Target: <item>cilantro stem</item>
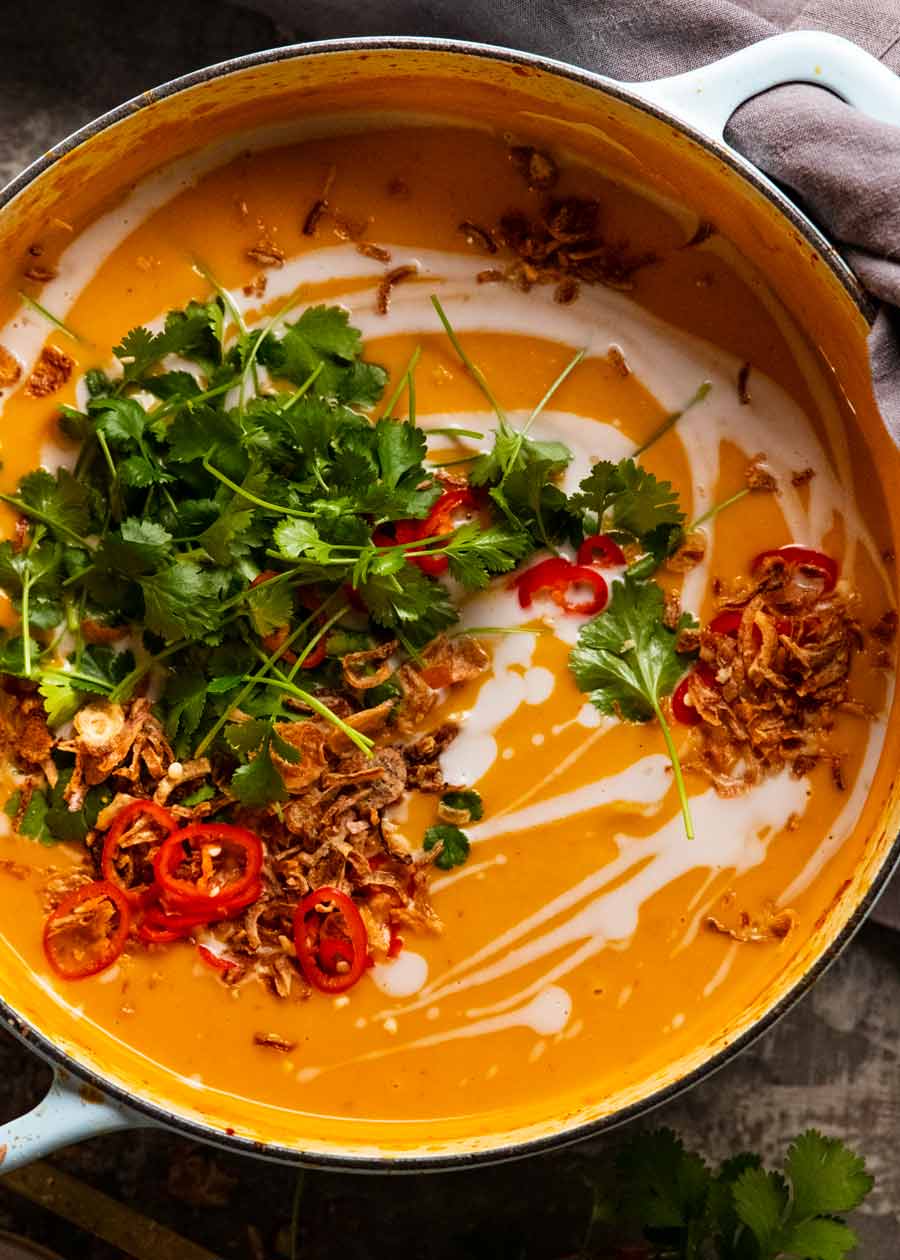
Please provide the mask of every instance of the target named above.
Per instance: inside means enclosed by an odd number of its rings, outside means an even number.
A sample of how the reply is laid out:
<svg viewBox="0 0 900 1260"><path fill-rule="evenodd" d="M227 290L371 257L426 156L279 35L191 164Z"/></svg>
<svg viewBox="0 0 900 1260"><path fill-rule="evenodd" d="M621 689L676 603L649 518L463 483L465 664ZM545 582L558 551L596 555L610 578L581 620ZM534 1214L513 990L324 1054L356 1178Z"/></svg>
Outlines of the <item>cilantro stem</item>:
<svg viewBox="0 0 900 1260"><path fill-rule="evenodd" d="M481 432L468 429L458 426L451 425L425 429L426 435L429 436L435 435L442 436L447 436L453 438L468 438L476 440L484 439L485 435Z"/></svg>
<svg viewBox="0 0 900 1260"><path fill-rule="evenodd" d="M649 697L660 726L672 766L680 803L687 840L695 839L695 834L688 797L678 754L670 728L657 698L651 693Z"/></svg>
<svg viewBox="0 0 900 1260"><path fill-rule="evenodd" d="M303 398L314 383L325 367L324 359L316 367L299 387L287 397L287 401L279 404L278 412L283 412L290 409L296 402Z"/></svg>
<svg viewBox="0 0 900 1260"><path fill-rule="evenodd" d="M102 451L110 476L109 509L117 522L121 519L121 498L118 471L111 454L105 434L98 429L95 431L98 443Z"/></svg>
<svg viewBox="0 0 900 1260"><path fill-rule="evenodd" d="M95 568L94 564L90 563L64 580L60 585L64 588L74 585Z"/></svg>
<svg viewBox="0 0 900 1260"><path fill-rule="evenodd" d="M227 309L240 334L245 336L248 332L248 328L241 312L234 300L230 292L221 285L203 263L195 259L193 263L194 268L212 287ZM254 389L258 391L258 378L254 361L253 367Z"/></svg>
<svg viewBox="0 0 900 1260"><path fill-rule="evenodd" d="M297 1173L292 1203L290 1235L290 1253L289 1260L300 1260L299 1241L300 1210L305 1188L305 1170L301 1168Z"/></svg>
<svg viewBox="0 0 900 1260"><path fill-rule="evenodd" d="M750 487L745 487L706 511L685 527L685 534L693 531L714 518L722 511L747 496L751 491Z"/></svg>
<svg viewBox="0 0 900 1260"><path fill-rule="evenodd" d="M409 386L410 398L410 419L413 420L415 409L415 391L413 378L421 353L421 347L417 346L413 352L403 373L399 379L394 391L390 397L381 414L381 418L390 419L405 387Z"/></svg>
<svg viewBox="0 0 900 1260"><path fill-rule="evenodd" d="M85 344L84 339L45 307L41 303L20 289L18 295L26 305L78 344Z"/></svg>
<svg viewBox="0 0 900 1260"><path fill-rule="evenodd" d="M238 382L236 376L222 384L186 398L182 397L175 400L163 400L147 414L151 419L159 419L173 411L183 408L189 410L195 405L228 392Z"/></svg>
<svg viewBox="0 0 900 1260"><path fill-rule="evenodd" d="M588 347L582 347L575 355L550 386L543 397L532 411L521 431L523 437L527 435L533 424L552 399L555 394L570 374L586 356Z"/></svg>
<svg viewBox="0 0 900 1260"><path fill-rule="evenodd" d="M245 679L246 684L232 703L203 738L195 751L194 756L199 757L212 743L229 719L229 715L242 704L255 688L257 679ZM318 610L301 622L293 632L268 656L261 652L254 643L250 643L252 650L257 653L263 662L265 669L274 668L277 661L290 649L293 644L315 620L322 610ZM317 640L310 643L298 657L300 664L306 658ZM339 615L347 611L344 605Z"/></svg>
<svg viewBox="0 0 900 1260"><path fill-rule="evenodd" d="M259 348L275 326L300 300L299 296L295 293L270 319L262 329L254 340L246 362L241 373L239 384L240 394L239 403L242 411L244 407L245 397L245 388L248 374L252 372L254 376L254 387L258 393L258 382L256 378L256 367Z"/></svg>
<svg viewBox="0 0 900 1260"><path fill-rule="evenodd" d="M712 387L711 381L704 381L690 400L685 403L681 408L670 414L645 442L638 446L632 454L632 458L636 459L662 438L678 421L686 412L706 398Z"/></svg>
<svg viewBox="0 0 900 1260"><path fill-rule="evenodd" d="M545 626L478 626L470 627L466 626L450 633L449 638L467 636L520 634L529 634L540 635L550 633L550 628Z"/></svg>
<svg viewBox="0 0 900 1260"><path fill-rule="evenodd" d="M113 693L113 688L95 676L83 674L77 670L65 670L53 668L46 668L41 671L41 676L70 683L83 682L90 690L102 692L109 695Z"/></svg>
<svg viewBox="0 0 900 1260"><path fill-rule="evenodd" d="M303 518L313 518L315 513L302 511L268 501L258 497L247 491L210 464L208 456L203 458L202 465L205 470L229 488L236 494L259 507L281 514Z"/></svg>
<svg viewBox="0 0 900 1260"><path fill-rule="evenodd" d="M432 294L430 300L456 353L502 423L506 421L506 415L491 390L483 373L473 362L463 348L437 296Z"/></svg>
<svg viewBox="0 0 900 1260"><path fill-rule="evenodd" d="M479 457L480 452L476 451L466 456L447 461L432 461L435 468L444 468L456 466L469 463Z"/></svg>
<svg viewBox="0 0 900 1260"><path fill-rule="evenodd" d="M57 520L34 508L15 496L0 493L0 501L5 502L27 517L37 520L54 530L67 536L80 546L89 551L93 551L93 547L86 539Z"/></svg>
<svg viewBox="0 0 900 1260"><path fill-rule="evenodd" d="M185 638L179 640L153 655L137 666L116 685L110 694L109 698L112 703L118 703L128 698L136 685L153 667L178 651L190 645L192 640Z"/></svg>
<svg viewBox="0 0 900 1260"><path fill-rule="evenodd" d="M29 570L23 573L22 584L21 607L23 655L23 673L26 678L30 678L32 670L30 624L30 590L32 582L31 572Z"/></svg>
<svg viewBox="0 0 900 1260"><path fill-rule="evenodd" d="M267 675L252 676L250 681L282 691L300 700L315 713L332 724L368 756L372 755L374 741L352 727L313 695L285 679L271 677Z"/></svg>

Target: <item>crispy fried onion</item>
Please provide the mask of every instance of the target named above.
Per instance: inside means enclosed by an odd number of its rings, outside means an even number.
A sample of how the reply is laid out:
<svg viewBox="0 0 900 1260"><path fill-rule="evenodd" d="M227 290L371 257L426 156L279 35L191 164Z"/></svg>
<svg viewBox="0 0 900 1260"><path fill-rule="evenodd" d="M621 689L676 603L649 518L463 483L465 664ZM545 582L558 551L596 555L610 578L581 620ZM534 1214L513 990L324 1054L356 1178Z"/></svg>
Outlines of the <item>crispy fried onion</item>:
<svg viewBox="0 0 900 1260"><path fill-rule="evenodd" d="M707 626L699 635L700 667L689 676L688 697L701 719L693 729L684 765L707 775L722 796L736 795L787 766L800 778L821 761L830 763L836 786L841 787L840 756L827 746L837 710L856 712L859 707L849 697L849 678L854 652L863 646L857 616L859 597L841 585L826 595L822 574L816 570L791 569L777 557L770 558L752 580L742 579L728 587L718 584L719 608L738 609L741 615L736 635L715 632Z"/></svg>
<svg viewBox="0 0 900 1260"><path fill-rule="evenodd" d="M370 651L347 654L342 661L343 686L333 694L320 693L320 699L354 729L374 739L371 756L360 750L339 730L304 706L277 723L267 751L288 798L258 809L240 805L230 789L235 764L225 756L177 760L146 697L121 705L94 697L75 714L70 732L55 740L47 727L39 694L28 685L7 677L0 692L0 738L18 770L25 809L32 791L44 785L53 750L73 754L75 763L64 796L71 810L81 809L90 788L103 784L113 797L101 810L85 845L83 864L73 871L52 873L43 890L50 909L74 887L95 878L105 834L123 809L137 801L151 800L180 820L196 821L225 809L229 820L252 829L264 843L261 896L234 918L199 927L194 938L229 965L218 970L221 982L234 987L258 979L282 998L305 998L310 991L295 958L293 918L299 899L320 887L334 886L353 898L363 917L373 958L385 958L394 950L399 931L441 932L441 924L429 901L429 872L439 849L426 854L390 813L413 792L439 793L445 787L439 759L458 731L452 722L427 730L426 723L441 690L476 678L487 666L489 656L476 640L463 637L435 639L416 663L406 662L396 673L401 695L366 706L366 696L389 675L396 644L390 641ZM159 827L139 814L118 841L116 863L123 880L138 887L152 881L152 860L160 841ZM232 721L247 720L246 715L233 710Z"/></svg>
<svg viewBox="0 0 900 1260"><path fill-rule="evenodd" d="M797 913L790 908L780 909L771 903L766 903L758 916L754 917L745 910L740 911L735 922L727 923L711 914L706 918L706 927L728 936L738 943L757 943L783 941L797 924Z"/></svg>

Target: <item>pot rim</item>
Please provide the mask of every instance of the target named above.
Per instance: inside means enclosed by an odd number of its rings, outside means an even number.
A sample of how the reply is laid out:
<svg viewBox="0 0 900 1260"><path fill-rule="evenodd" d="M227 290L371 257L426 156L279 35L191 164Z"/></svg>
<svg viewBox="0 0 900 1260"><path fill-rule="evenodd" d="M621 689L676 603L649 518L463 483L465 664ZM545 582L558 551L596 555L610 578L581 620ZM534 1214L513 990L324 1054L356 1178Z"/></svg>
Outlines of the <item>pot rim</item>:
<svg viewBox="0 0 900 1260"><path fill-rule="evenodd" d="M387 1152L381 1155L310 1151L249 1138L173 1112L109 1079L63 1050L0 997L0 1018L16 1038L59 1070L67 1071L137 1114L136 1123L152 1122L200 1141L275 1162L331 1170L368 1173L446 1171L507 1162L562 1148L622 1125L669 1102L715 1072L764 1034L802 998L854 937L900 862L900 835L894 841L867 890L837 936L775 1004L741 1034L682 1077L615 1112L550 1133L473 1150L448 1153ZM335 53L406 50L465 55L533 68L603 92L679 130L736 172L772 203L825 261L863 317L871 324L876 307L841 254L786 196L741 155L642 97L635 87L543 55L466 40L411 36L360 36L285 45L232 58L172 79L114 108L62 139L0 190L0 211L66 154L140 110L209 81L261 65ZM451 1139L448 1146L462 1145L463 1139Z"/></svg>

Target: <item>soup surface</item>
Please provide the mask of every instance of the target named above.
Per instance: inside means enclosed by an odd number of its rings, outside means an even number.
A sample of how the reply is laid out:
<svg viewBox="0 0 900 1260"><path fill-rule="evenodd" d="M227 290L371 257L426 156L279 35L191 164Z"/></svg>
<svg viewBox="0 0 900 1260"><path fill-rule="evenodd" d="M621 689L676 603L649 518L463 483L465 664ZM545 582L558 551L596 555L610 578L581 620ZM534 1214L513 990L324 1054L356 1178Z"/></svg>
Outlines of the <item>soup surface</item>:
<svg viewBox="0 0 900 1260"><path fill-rule="evenodd" d="M32 468L73 466L78 446L58 430L61 403L84 412L88 369L118 370L111 350L133 326L161 329L164 313L226 292L225 335L286 323L316 304L341 305L363 337L365 359L387 369L387 393L366 414L379 416L415 353L415 421L428 432L429 463L464 478L475 454L491 451L497 416L441 325L432 294L516 433L566 446L572 460L535 482L573 494L597 462L630 460L674 488L685 524L699 521L700 538L648 574L705 627L727 607L739 612L720 639L761 651L741 613L756 589L727 604L727 584L749 577L760 554L794 542L821 555L789 570L827 602L821 554L839 565L838 594L853 604L847 704L833 703L806 751L752 776L745 760L715 775L695 722L697 696L664 687L661 708L684 766L694 837L689 838L661 722L639 720L615 694L602 713L568 664L589 616L555 601L550 578L526 601L518 575L549 558L539 538L515 569L474 594L452 586L462 623L487 655L487 670L443 689L413 737L450 721L460 728L439 759L445 786L477 790L484 814L450 813L470 844L466 860L427 870L440 932L401 929L399 947L375 952L359 982L338 993L296 984L286 998L253 977L239 984L197 953L197 937L219 958L215 932L154 945L132 940L97 976L67 980L49 968L42 942L49 880L86 868L83 843L41 841L7 826L0 865L1 933L55 1002L68 1045L94 1030L110 1067L140 1055L140 1082L224 1125L239 1098L277 1110L299 1143L333 1119L368 1122L374 1145L386 1120L454 1122L461 1134L504 1123L595 1107L720 1039L790 965L851 876L881 800L871 794L891 695L889 534L877 496L855 496L852 445L811 352L760 283L711 226L560 158L557 174L497 134L430 124L356 131L271 149L260 142L221 166L202 155L133 189L74 241L52 224L23 264L25 291L78 335L77 342L12 292L0 296L6 386L2 393L3 489L10 494ZM560 270L553 251L577 250L561 229L538 264L508 212L546 223L548 202L573 198L598 207L604 250L592 273L583 258ZM441 795L413 791L389 809L388 823L418 860ZM626 566L648 550L612 531L625 553L587 555L614 606ZM29 387L33 366L47 346L74 363L49 389ZM568 603L589 605L598 588L569 577ZM580 350L584 352L537 415L533 411ZM208 385L195 363L165 361ZM393 415L405 418L413 405L404 387ZM559 544L565 562L574 561L579 536ZM702 690L722 686L716 658ZM793 622L775 619L773 634L791 638ZM23 790L20 765L7 793ZM697 667L686 653L678 677Z"/></svg>

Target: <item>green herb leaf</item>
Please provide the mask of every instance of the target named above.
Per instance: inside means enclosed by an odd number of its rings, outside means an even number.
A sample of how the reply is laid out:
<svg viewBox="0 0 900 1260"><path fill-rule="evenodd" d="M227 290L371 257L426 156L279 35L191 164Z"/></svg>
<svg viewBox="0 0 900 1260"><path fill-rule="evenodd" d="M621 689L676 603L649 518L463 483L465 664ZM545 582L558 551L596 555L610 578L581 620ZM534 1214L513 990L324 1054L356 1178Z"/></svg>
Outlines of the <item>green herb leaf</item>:
<svg viewBox="0 0 900 1260"><path fill-rule="evenodd" d="M462 830L450 824L439 823L430 827L425 832L423 846L426 852L430 852L439 842L444 846L435 861L435 866L445 871L464 863L469 856L470 846L468 838Z"/></svg>
<svg viewBox="0 0 900 1260"><path fill-rule="evenodd" d="M457 621L458 615L444 586L412 566L406 565L396 573L372 574L359 586L359 592L373 619L381 625L396 631L416 646L423 645Z"/></svg>
<svg viewBox="0 0 900 1260"><path fill-rule="evenodd" d="M462 789L445 792L441 798L441 803L449 809L468 813L470 822L479 821L483 816L483 803L481 795L474 789Z"/></svg>
<svg viewBox="0 0 900 1260"><path fill-rule="evenodd" d="M185 561L173 564L150 576L140 578L139 583L144 595L146 627L167 641L188 638L215 640L222 620L221 595L222 583L220 575L202 570L195 562Z"/></svg>
<svg viewBox="0 0 900 1260"><path fill-rule="evenodd" d="M46 826L46 816L49 808L46 793L34 789L18 825L18 834L40 840L43 844L52 843L52 838ZM11 796L4 807L4 811L9 818L14 819L20 809L22 793L22 789L18 789Z"/></svg>
<svg viewBox="0 0 900 1260"><path fill-rule="evenodd" d="M39 519L63 541L72 535L84 535L89 531L91 524L90 497L88 490L65 468L60 468L55 477L45 470L39 469L22 478L18 486L18 495L22 502L40 514Z"/></svg>
<svg viewBox="0 0 900 1260"><path fill-rule="evenodd" d="M846 1213L859 1205L873 1187L873 1178L866 1172L864 1160L849 1150L839 1140L826 1138L815 1130L809 1130L795 1140L788 1152L785 1163L785 1171L792 1184L792 1213L797 1220L816 1215L836 1215Z"/></svg>
<svg viewBox="0 0 900 1260"><path fill-rule="evenodd" d="M606 609L582 628L568 662L581 691L589 692L592 703L603 713L642 723L656 717L659 721L673 767L688 838L692 838L693 831L686 791L677 754L668 724L660 706L660 700L672 691L685 671L687 658L676 651L678 631L697 625L689 614L683 614L676 630L670 630L663 622L664 594L656 583L641 583L626 575L623 582L614 584L612 597Z"/></svg>

